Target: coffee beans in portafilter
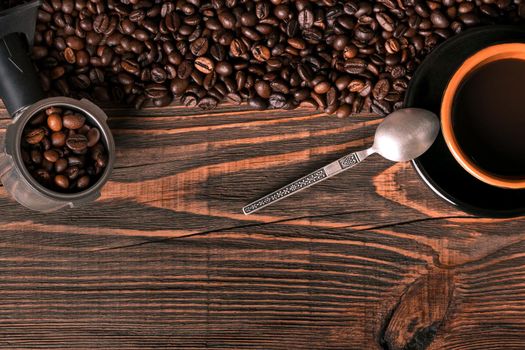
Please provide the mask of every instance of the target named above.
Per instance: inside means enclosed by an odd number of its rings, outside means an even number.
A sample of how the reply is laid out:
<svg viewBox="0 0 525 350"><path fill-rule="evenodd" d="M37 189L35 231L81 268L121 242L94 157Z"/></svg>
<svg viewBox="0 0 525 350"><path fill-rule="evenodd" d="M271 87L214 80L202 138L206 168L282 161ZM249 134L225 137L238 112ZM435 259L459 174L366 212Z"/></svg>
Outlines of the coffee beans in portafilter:
<svg viewBox="0 0 525 350"><path fill-rule="evenodd" d="M107 165L107 151L101 140L101 131L96 127L88 124L86 116L77 111L59 107L51 107L38 113L29 121L24 130L21 145L22 158L27 168L36 180L49 189L60 192L73 193L82 191L96 183Z"/></svg>
<svg viewBox="0 0 525 350"><path fill-rule="evenodd" d="M438 0L434 1L414 0L183 0L170 1L150 0L45 0L39 12L33 53L44 89L51 95L70 95L104 101L115 101L141 108L145 103L161 106L168 105L174 98L185 106L209 109L224 101L235 103L247 102L256 109L275 108L290 109L300 106L315 107L343 118L355 112L388 113L399 107L412 74L425 55L444 40L470 27L496 23L517 23L525 16L525 4L518 0Z"/></svg>

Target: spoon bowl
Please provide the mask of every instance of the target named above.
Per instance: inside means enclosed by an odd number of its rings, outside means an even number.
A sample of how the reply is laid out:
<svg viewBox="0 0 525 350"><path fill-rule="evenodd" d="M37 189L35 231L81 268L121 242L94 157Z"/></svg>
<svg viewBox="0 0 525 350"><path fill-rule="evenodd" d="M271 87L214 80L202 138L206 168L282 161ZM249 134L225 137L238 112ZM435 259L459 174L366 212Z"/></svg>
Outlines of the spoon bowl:
<svg viewBox="0 0 525 350"><path fill-rule="evenodd" d="M387 159L395 162L408 161L416 158L423 154L434 142L438 134L440 127L439 120L435 114L427 110L415 108L404 108L396 111L387 116L384 120L378 127L376 131L372 148L375 152Z"/></svg>

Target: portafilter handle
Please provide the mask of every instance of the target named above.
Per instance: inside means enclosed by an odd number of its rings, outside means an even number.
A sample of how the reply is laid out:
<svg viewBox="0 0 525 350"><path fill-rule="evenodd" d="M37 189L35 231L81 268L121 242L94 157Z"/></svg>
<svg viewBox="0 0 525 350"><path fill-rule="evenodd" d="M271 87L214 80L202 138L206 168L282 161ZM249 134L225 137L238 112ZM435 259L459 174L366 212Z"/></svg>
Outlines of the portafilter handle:
<svg viewBox="0 0 525 350"><path fill-rule="evenodd" d="M13 116L23 108L29 106L45 97L37 74L29 55L29 49L26 36L20 33L13 33L5 36L0 39L0 95L9 113Z"/></svg>
<svg viewBox="0 0 525 350"><path fill-rule="evenodd" d="M23 108L29 106L45 97L43 92L36 72L30 58L31 46L32 48L38 9L42 0L34 0L29 2L10 8L0 12L0 98L2 98L9 113L13 116Z"/></svg>

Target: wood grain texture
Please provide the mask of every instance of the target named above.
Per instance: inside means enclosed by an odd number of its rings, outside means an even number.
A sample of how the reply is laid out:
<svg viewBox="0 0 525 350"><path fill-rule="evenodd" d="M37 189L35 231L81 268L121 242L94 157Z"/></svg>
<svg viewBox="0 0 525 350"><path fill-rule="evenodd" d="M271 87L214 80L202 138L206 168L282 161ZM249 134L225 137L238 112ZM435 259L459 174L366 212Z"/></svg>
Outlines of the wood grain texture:
<svg viewBox="0 0 525 350"><path fill-rule="evenodd" d="M447 205L425 187L409 164L394 164L375 156L351 170L249 217L241 214L241 206L340 156L369 145L379 116L369 115L342 119L309 110L253 112L245 107L225 106L210 112L175 107L138 112L108 108L118 151L116 168L99 201L86 207L53 214L32 213L12 201L2 189L0 195L0 348L134 349L155 348L208 349L520 349L525 348L525 227L523 219L493 220L472 217ZM0 123L2 133L9 121L2 109Z"/></svg>

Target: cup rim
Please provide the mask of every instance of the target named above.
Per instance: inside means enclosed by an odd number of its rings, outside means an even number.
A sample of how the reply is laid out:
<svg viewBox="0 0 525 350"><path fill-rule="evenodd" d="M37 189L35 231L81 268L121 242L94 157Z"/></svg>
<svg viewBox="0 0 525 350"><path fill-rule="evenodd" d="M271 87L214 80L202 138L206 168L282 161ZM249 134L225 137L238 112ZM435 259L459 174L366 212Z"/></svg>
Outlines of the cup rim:
<svg viewBox="0 0 525 350"><path fill-rule="evenodd" d="M492 62L505 59L517 59L525 61L525 43L507 43L493 45L479 51L467 59L463 63L456 71L448 83L442 98L441 109L441 123L442 133L448 148L456 160L465 170L478 179L488 184L498 187L512 189L521 189L525 188L525 177L507 177L495 174L484 169L477 165L463 150L459 144L453 129L452 116L452 110L455 96L464 79L475 69Z"/></svg>

